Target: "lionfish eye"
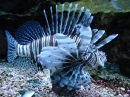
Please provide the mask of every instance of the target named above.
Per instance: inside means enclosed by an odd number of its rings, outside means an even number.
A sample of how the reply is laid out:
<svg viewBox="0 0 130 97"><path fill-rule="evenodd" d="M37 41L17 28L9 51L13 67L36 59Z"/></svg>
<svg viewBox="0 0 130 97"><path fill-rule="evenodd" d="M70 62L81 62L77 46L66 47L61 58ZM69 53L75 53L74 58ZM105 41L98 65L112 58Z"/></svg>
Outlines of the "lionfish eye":
<svg viewBox="0 0 130 97"><path fill-rule="evenodd" d="M76 28L80 29L82 26L81 24L78 24L77 23Z"/></svg>

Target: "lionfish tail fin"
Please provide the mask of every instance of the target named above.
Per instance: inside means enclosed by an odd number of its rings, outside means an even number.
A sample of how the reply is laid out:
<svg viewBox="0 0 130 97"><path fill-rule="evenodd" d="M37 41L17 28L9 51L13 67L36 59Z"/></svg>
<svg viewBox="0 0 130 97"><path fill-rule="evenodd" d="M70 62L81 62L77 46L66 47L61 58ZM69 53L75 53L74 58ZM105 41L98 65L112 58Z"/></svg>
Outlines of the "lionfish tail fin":
<svg viewBox="0 0 130 97"><path fill-rule="evenodd" d="M8 62L12 62L17 56L16 52L16 48L17 42L7 30L6 29L5 34L7 38L8 44L8 49L7 54L8 52L7 57Z"/></svg>

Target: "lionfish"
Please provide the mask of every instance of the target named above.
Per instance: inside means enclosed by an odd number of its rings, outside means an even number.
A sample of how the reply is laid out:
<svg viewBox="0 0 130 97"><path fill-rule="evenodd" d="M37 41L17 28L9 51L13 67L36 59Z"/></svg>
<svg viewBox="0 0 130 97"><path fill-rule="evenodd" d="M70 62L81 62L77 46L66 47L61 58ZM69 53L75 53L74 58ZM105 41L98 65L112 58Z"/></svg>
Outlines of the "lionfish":
<svg viewBox="0 0 130 97"><path fill-rule="evenodd" d="M7 58L8 62L10 62L14 60L17 56L26 57L31 57L35 62L39 64L44 68L50 69L51 73L53 77L53 82L55 83L59 83L60 86L63 87L67 86L68 90L77 89L78 89L82 86L86 87L87 85L91 83L91 77L87 71L86 72L85 68L95 68L98 66L104 66L104 63L107 61L105 53L103 51L97 50L115 38L119 34L115 34L111 35L95 45L96 42L102 37L105 32L104 30L93 29L93 31L90 27L90 25L93 19L93 17L88 9L83 13L84 7L81 8L78 14L76 14L78 4L75 5L73 10L71 14L72 7L72 3L68 6L67 16L65 16L64 5L63 3L62 6L62 10L60 16L58 16L58 7L56 4L55 8L56 12L54 17L53 12L53 10L51 6L50 8L51 22L49 22L45 9L43 12L45 17L46 23L45 27L43 27L36 21L29 21L20 26L16 32L15 38L15 40L7 30L5 32L7 38L8 44L8 54Z"/></svg>

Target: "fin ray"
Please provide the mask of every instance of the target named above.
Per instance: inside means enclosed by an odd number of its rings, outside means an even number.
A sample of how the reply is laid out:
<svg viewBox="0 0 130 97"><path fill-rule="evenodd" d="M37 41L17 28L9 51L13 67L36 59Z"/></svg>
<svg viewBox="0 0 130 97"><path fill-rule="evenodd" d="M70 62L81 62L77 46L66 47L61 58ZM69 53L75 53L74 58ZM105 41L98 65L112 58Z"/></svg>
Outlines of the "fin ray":
<svg viewBox="0 0 130 97"><path fill-rule="evenodd" d="M20 26L16 32L15 36L17 41L19 41L17 42L23 45L27 44L31 42L36 39L38 39L44 36L45 34L43 29L37 21L29 21Z"/></svg>
<svg viewBox="0 0 130 97"><path fill-rule="evenodd" d="M118 34L113 34L109 36L102 41L96 45L96 48L100 49L98 48L100 48L111 41L112 40L118 36Z"/></svg>
<svg viewBox="0 0 130 97"><path fill-rule="evenodd" d="M92 37L91 44L92 44L96 43L103 35L105 32L105 30L99 30L93 38Z"/></svg>

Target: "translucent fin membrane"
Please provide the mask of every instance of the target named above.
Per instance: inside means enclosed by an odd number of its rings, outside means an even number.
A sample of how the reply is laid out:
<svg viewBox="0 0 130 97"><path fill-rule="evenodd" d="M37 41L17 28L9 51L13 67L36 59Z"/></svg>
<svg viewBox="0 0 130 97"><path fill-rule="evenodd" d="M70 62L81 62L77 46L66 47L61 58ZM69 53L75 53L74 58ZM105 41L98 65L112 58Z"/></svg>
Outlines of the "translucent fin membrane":
<svg viewBox="0 0 130 97"><path fill-rule="evenodd" d="M8 53L7 58L8 62L12 62L17 56L16 52L16 48L17 42L16 41L8 31L6 29L5 34L7 38L8 44Z"/></svg>
<svg viewBox="0 0 130 97"><path fill-rule="evenodd" d="M56 34L55 36L54 34L54 38L57 40L59 47L60 47L64 49L69 53L71 53L69 55L73 57L74 59L78 58L78 52L76 43L73 41L74 40L62 34ZM76 58L74 58L71 54L72 53L76 53Z"/></svg>
<svg viewBox="0 0 130 97"><path fill-rule="evenodd" d="M94 34L99 31L97 30L99 29L92 29L92 33Z"/></svg>
<svg viewBox="0 0 130 97"><path fill-rule="evenodd" d="M63 28L64 29L62 33L64 34L66 30L67 23L69 23L68 20L70 15L70 11L72 7L72 2L69 6L67 15Z"/></svg>
<svg viewBox="0 0 130 97"><path fill-rule="evenodd" d="M47 29L49 33L46 35L51 35L50 27L47 17L45 9L43 12L44 12L45 17L47 24Z"/></svg>
<svg viewBox="0 0 130 97"><path fill-rule="evenodd" d="M90 10L87 9L79 23L80 24L81 24L86 27L90 26L91 23L93 19L93 15L92 17L91 14Z"/></svg>
<svg viewBox="0 0 130 97"><path fill-rule="evenodd" d="M82 18L81 16L84 9L84 7L82 7L80 11L79 11L77 15L76 13L78 5L79 4L75 4L74 8L73 7L71 2L70 5L68 7L67 15L64 11L64 4L62 4L62 9L61 13L58 13L58 6L56 5L55 9L55 13L53 13L53 11L52 7L50 7L51 23L48 22L49 19L47 15L45 10L44 9L44 14L46 22L46 28L45 28L48 32L50 35L54 35L56 33L61 33L68 36L76 35L75 29L76 31L76 26L79 22L85 26L87 26L85 27L89 26L92 20L91 14L88 9L83 16ZM75 9L73 11L71 14L72 9ZM56 15L53 15L54 14Z"/></svg>
<svg viewBox="0 0 130 97"><path fill-rule="evenodd" d="M53 17L54 19L53 15L53 11L51 6L50 8L51 18L52 22L51 26L52 32L53 35L54 33L54 21Z"/></svg>
<svg viewBox="0 0 130 97"><path fill-rule="evenodd" d="M76 18L76 19L72 25L72 28L70 30L70 35L72 35L75 28L79 20L82 13L84 9L84 7L82 7L77 17Z"/></svg>
<svg viewBox="0 0 130 97"><path fill-rule="evenodd" d="M118 34L114 34L112 35L111 35L106 38L95 46L97 47L95 48L99 49L100 48L111 41L118 36Z"/></svg>
<svg viewBox="0 0 130 97"><path fill-rule="evenodd" d="M57 34L58 32L58 9L56 4L56 20L55 18L56 22L54 23L56 23L55 27L56 31Z"/></svg>
<svg viewBox="0 0 130 97"><path fill-rule="evenodd" d="M105 30L99 30L93 38L92 37L91 44L92 44L96 43L103 35L105 32Z"/></svg>
<svg viewBox="0 0 130 97"><path fill-rule="evenodd" d="M84 71L84 67L81 66L83 65L79 65L75 67L73 67L69 70L65 72L64 71L60 74L62 75L57 75L60 73L55 73L53 77L54 77L54 78L53 82L56 83L57 83L61 86L59 87L63 87L67 86L67 88L69 91L73 89L80 89L81 87L81 85L86 88L91 82L91 77L88 72L87 73L85 69Z"/></svg>
<svg viewBox="0 0 130 97"><path fill-rule="evenodd" d="M46 23L43 30L43 27L36 21L29 21L20 26L16 32L16 40L17 40L19 44L25 45L33 41L34 40L38 39L44 36L48 36L53 35L56 33L61 33L65 35L70 36L72 38L78 39L79 33L78 34L75 32L79 32L77 30L77 24L79 24L79 23L84 26L86 27L90 25L92 18L91 14L88 9L81 18L84 8L83 6L78 13L79 14L76 14L77 10L78 4L75 4L75 5L73 9L72 3L68 6L68 8L67 15L64 11L64 4L62 4L62 9L61 16L59 16L60 13L58 12L58 8L57 4L55 7L55 11L56 9L55 14L52 7L50 7L50 11L51 19L50 18L51 23L50 24L49 19L46 13L46 10L43 10L45 21L46 19ZM78 43L77 41L79 40L75 40L76 43ZM72 8L73 10L74 9L72 13L71 14ZM56 15L53 15L54 14Z"/></svg>
<svg viewBox="0 0 130 97"><path fill-rule="evenodd" d="M24 45L29 43L33 41L34 40L38 39L44 36L45 34L43 29L41 25L36 21L29 21L20 26L16 32L15 36L17 41L18 41L19 44L23 44Z"/></svg>
<svg viewBox="0 0 130 97"><path fill-rule="evenodd" d="M59 27L60 25L60 29L59 33L62 33L62 27L63 23L61 22L63 22L64 10L64 4L62 4L62 9L61 16L60 23Z"/></svg>
<svg viewBox="0 0 130 97"><path fill-rule="evenodd" d="M70 22L67 29L68 29L67 32L69 32L72 24L73 22L73 20L75 15L76 9L77 11L78 4L76 4L74 10L70 19ZM70 33L66 34L69 35L69 34Z"/></svg>
<svg viewBox="0 0 130 97"><path fill-rule="evenodd" d="M70 56L62 49L57 47L45 47L41 50L43 51L38 55L38 59L43 68L45 68L50 69L52 74L55 72L56 72L57 68L62 68L62 65L68 62L65 61L70 60L66 58L66 56Z"/></svg>
<svg viewBox="0 0 130 97"><path fill-rule="evenodd" d="M81 53L85 52L90 43L92 36L92 32L90 27L87 27L81 26L80 31L80 36L79 36L81 39L79 46L79 52Z"/></svg>

